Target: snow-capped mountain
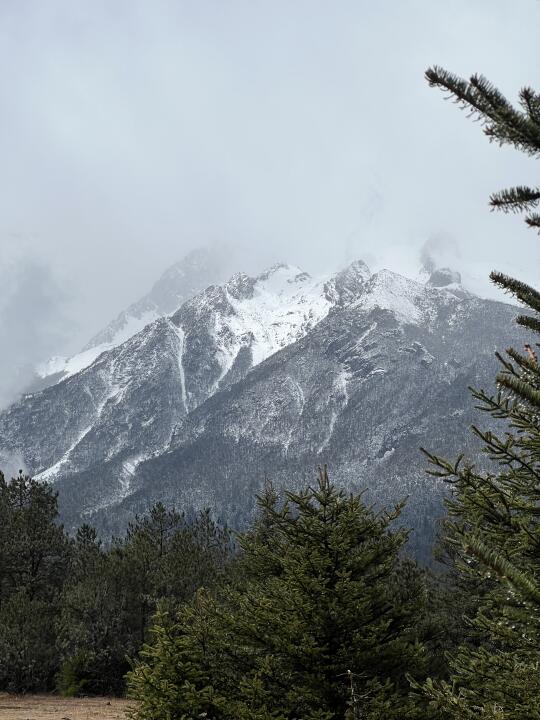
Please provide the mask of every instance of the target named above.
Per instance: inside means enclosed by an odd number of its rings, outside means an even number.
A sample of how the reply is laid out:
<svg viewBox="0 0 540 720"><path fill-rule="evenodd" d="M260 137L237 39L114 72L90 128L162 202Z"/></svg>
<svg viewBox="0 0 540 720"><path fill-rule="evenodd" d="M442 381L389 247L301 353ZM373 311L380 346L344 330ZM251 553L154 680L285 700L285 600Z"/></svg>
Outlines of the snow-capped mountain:
<svg viewBox="0 0 540 720"><path fill-rule="evenodd" d="M83 518L108 531L116 530L132 515L159 499L186 509L208 506L233 523L244 520L253 506L253 495L268 475L278 483L300 483L311 476L315 464L327 461L336 480L349 486L370 486L374 497L388 503L408 494L415 496L410 508L416 527L433 525L440 497L424 479L420 444L451 454L469 445L466 427L472 417L467 385L492 382L495 344L511 344L518 332L512 324L515 308L471 295L460 287L457 276L440 272L424 285L385 270L372 274L364 263L358 261L331 278L314 279L296 267L281 264L254 278L238 273L223 285L214 285L195 295L170 316L159 318L125 342L102 353L88 367L39 392L24 397L0 416L0 443L4 456L22 457L30 473L57 483L64 520L73 527Z"/></svg>
<svg viewBox="0 0 540 720"><path fill-rule="evenodd" d="M187 412L191 411L216 391L240 379L249 369L306 334L333 308L349 303L359 298L370 275L369 270L364 263L358 262L330 279L315 279L296 267L283 264L276 265L254 279L243 273L236 273L224 286L213 286L186 302L171 318L181 345L180 359L183 375L184 398Z"/></svg>
<svg viewBox="0 0 540 720"><path fill-rule="evenodd" d="M254 279L240 273L221 286L211 286L184 303L175 314L157 319L123 343L104 351L87 366L39 392L28 394L0 416L0 434L4 456L20 456L32 473L41 479L53 480L114 461L116 477L101 503L115 502L125 494L129 479L138 463L155 453L165 449L178 422L218 390L242 378L252 366L304 335L318 323L331 309L359 297L370 273L364 263L357 263L329 280L315 280L294 266L277 265Z"/></svg>
<svg viewBox="0 0 540 720"><path fill-rule="evenodd" d="M77 373L90 365L101 353L118 346L132 337L150 323L177 310L185 301L212 284L224 282L234 270L238 261L238 252L232 248L219 247L212 248L202 248L191 251L181 260L166 270L147 294L124 310L112 321L89 341L81 351L70 357L55 356L37 368L37 373L40 379L36 385L40 388Z"/></svg>

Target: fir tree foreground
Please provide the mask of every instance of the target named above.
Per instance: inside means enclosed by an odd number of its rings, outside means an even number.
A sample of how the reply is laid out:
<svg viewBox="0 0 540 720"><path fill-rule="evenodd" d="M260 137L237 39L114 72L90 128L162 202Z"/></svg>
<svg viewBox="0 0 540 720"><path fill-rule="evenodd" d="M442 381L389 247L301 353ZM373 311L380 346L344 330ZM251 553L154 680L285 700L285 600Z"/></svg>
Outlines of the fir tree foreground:
<svg viewBox="0 0 540 720"><path fill-rule="evenodd" d="M498 354L502 369L497 377L498 391L495 395L472 390L478 408L488 413L501 429L500 433L473 428L492 464L490 471L482 472L460 458L453 464L428 453L433 473L450 483L452 494L447 504L449 517L444 527L457 573L477 591L478 609L470 624L471 640L452 656L450 663L451 682L429 682L422 688L431 700L431 709L439 718L466 719L534 720L540 718L540 435L540 369L536 352L531 345L526 345L524 354L510 347L505 357ZM468 82L439 68L426 72L429 83L446 91L463 107L481 120L488 138L502 144L510 144L535 158L540 154L540 95L527 87L520 92L520 109L516 109L484 78L475 75ZM500 191L491 197L491 207L505 211L526 212L526 222L530 227L540 228L540 216L535 210L540 200L540 188L520 187ZM528 285L494 271L490 278L534 313L517 317L519 325L540 332L540 294Z"/></svg>
<svg viewBox="0 0 540 720"><path fill-rule="evenodd" d="M140 701L137 720L177 720L200 717L235 720L276 719L329 720L333 718L421 718L419 704L410 699L406 671L418 678L426 675L427 652L418 635L426 600L421 574L398 557L408 532L389 529L401 508L389 514L368 509L359 495L347 495L330 484L326 470L321 470L317 485L300 493L287 492L281 504L270 487L259 501L260 515L251 530L239 539L242 551L240 579L214 597L203 591L175 617L158 613L151 643L146 645L129 679L130 695Z"/></svg>

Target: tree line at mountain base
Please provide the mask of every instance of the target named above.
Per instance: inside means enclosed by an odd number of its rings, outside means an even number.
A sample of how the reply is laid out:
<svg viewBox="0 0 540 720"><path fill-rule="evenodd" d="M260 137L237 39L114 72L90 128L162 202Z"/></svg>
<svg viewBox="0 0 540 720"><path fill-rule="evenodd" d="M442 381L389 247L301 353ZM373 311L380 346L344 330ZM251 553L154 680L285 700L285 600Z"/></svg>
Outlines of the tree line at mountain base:
<svg viewBox="0 0 540 720"><path fill-rule="evenodd" d="M9 482L0 476L0 689L21 692L57 689L65 694L90 693L123 693L124 677L129 667L127 658L135 655L145 638L149 623L159 600L163 605L187 601L201 585L212 589L224 572L232 551L232 542L228 530L217 526L207 511L190 521L180 514L157 504L146 516L136 519L128 528L125 537L114 539L106 548L89 525L83 525L72 539L57 523L57 498L51 486L21 475Z"/></svg>
<svg viewBox="0 0 540 720"><path fill-rule="evenodd" d="M437 578L405 556L408 531L394 526L402 507L377 511L365 505L362 497L333 487L324 468L313 487L279 496L269 483L259 501L259 513L248 531L238 536L215 522L207 510L191 520L158 504L130 525L125 536L104 546L87 524L70 538L57 523L56 496L51 486L21 475L10 482L0 479L0 689L19 692L56 691L66 695L127 694L137 700L136 720L179 720L204 717L216 720L278 719L329 720L333 718L454 718L483 717L534 718L540 694L534 670L539 657L534 581L516 567L519 552L527 558L532 548L516 542L512 565L481 548L487 559L472 561L460 537L470 535L485 487L469 468L462 470L433 457L437 472L457 478L440 547L449 570ZM501 702L520 693L528 698L523 714L499 714ZM517 526L520 533L532 531L522 515ZM493 533L493 519L482 516L484 529ZM498 575L485 571L487 561L500 568ZM492 480L502 492L505 474ZM493 512L492 496L482 510Z"/></svg>
<svg viewBox="0 0 540 720"><path fill-rule="evenodd" d="M433 577L402 554L408 531L391 527L401 508L389 513L369 509L358 495L348 495L332 485L323 469L314 487L297 494L289 492L280 500L269 484L259 502L259 514L247 533L237 536L215 522L207 510L191 520L158 504L130 525L125 536L104 546L90 526L84 525L70 538L57 522L56 496L52 487L21 474L9 482L0 477L0 689L19 692L56 691L66 695L128 693L140 701L139 718L206 717L340 717L362 699L362 706L379 708L388 717L417 717L406 672L420 682L435 668L438 679L448 676L443 650L458 642L453 614L459 589Z"/></svg>

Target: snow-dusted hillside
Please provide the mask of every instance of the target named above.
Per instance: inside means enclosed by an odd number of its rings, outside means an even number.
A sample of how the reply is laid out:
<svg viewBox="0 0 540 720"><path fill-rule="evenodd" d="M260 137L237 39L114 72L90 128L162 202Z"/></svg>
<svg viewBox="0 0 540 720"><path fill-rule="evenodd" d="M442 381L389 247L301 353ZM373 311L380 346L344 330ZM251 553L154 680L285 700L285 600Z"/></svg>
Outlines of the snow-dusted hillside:
<svg viewBox="0 0 540 720"><path fill-rule="evenodd" d="M0 415L0 449L3 457L19 457L33 475L56 482L65 520L75 526L83 517L113 529L157 499L194 508L211 504L228 519L243 518L252 506L252 494L268 474L283 483L291 473L301 480L317 462L330 461L341 483L377 485L380 497L394 499L415 485L411 479L422 474L418 445L429 444L430 434L443 438L449 451L466 443L461 415L470 407L466 386L492 378L494 337L504 344L516 333L511 323L514 307L481 299L463 291L454 272L440 272L423 284L386 270L374 274L359 260L331 278L314 278L295 266L277 265L255 278L239 272L223 285L212 285L185 301L175 313L156 319L126 341L107 349L87 365L40 391L27 395ZM508 328L508 338L501 338L501 328Z"/></svg>
<svg viewBox="0 0 540 720"><path fill-rule="evenodd" d="M361 297L371 272L363 262L356 262L333 278L314 279L309 274L294 266L279 264L253 279L239 272L222 286L212 286L186 303L170 318L187 340L180 361L185 369L188 404L190 411L219 388L239 379L249 368L258 364L274 353L301 338L326 316L332 308L356 301Z"/></svg>
<svg viewBox="0 0 540 720"><path fill-rule="evenodd" d="M239 272L223 285L212 285L184 303L175 314L156 319L124 342L107 349L100 345L90 348L71 360L65 377L42 390L25 396L0 416L1 449L4 457L16 455L38 478L51 480L83 472L106 463L114 463L115 475L100 501L101 505L116 502L127 493L131 477L140 461L166 449L174 430L184 417L220 389L243 378L251 367L308 333L331 309L358 299L370 274L364 263L356 263L329 280L315 280L295 266L277 265L254 279ZM100 353L92 360L91 353Z"/></svg>
<svg viewBox="0 0 540 720"><path fill-rule="evenodd" d="M93 337L80 352L70 357L56 356L36 368L42 387L78 373L91 364L104 352L118 346L132 337L150 323L177 310L185 301L213 283L224 282L234 270L238 261L238 253L230 248L217 247L197 249L166 270L147 294L124 310L108 325Z"/></svg>

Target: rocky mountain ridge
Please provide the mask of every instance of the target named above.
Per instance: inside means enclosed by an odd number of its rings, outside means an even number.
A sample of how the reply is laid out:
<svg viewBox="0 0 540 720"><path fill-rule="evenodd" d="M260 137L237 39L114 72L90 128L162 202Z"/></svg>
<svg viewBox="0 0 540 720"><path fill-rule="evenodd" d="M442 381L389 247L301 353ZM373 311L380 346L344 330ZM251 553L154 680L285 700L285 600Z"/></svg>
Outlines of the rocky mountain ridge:
<svg viewBox="0 0 540 720"><path fill-rule="evenodd" d="M3 457L20 456L31 473L57 484L64 520L73 527L85 519L112 533L157 499L191 510L209 505L228 522L243 523L253 507L253 497L267 476L282 484L299 484L309 478L318 463L328 462L337 481L349 487L367 487L378 502L395 502L408 493L415 498L409 516L424 539L432 536L434 519L440 511L440 490L425 481L419 445L450 454L471 446L465 426L473 417L466 387L493 381L495 344L512 342L518 332L512 323L515 307L481 299L463 290L454 273L441 271L424 285L387 270L372 273L363 262L356 262L331 278L314 279L298 268L281 264L254 278L239 272L223 285L212 285L184 302L174 314L157 319L123 343L104 352L87 367L40 391L26 396L0 415L0 441Z"/></svg>
<svg viewBox="0 0 540 720"><path fill-rule="evenodd" d="M175 311L186 301L212 284L226 281L234 269L238 260L238 252L231 248L221 247L212 248L208 247L192 250L184 258L167 269L156 282L148 293L125 309L104 328L91 338L81 351L70 357L56 356L36 368L39 381L35 384L37 390L55 383L84 369L97 359L101 353L113 349L128 340L152 322Z"/></svg>
<svg viewBox="0 0 540 720"><path fill-rule="evenodd" d="M348 271L326 281L317 281L297 268L279 264L254 279L239 272L223 285L212 285L182 304L175 314L156 319L124 342L100 352L96 359L40 391L26 395L0 416L0 434L4 456L15 453L32 473L45 480L55 480L67 473L78 472L117 456L122 458L120 474L127 476L142 459L165 448L175 425L184 416L219 389L243 377L250 368L310 330L336 305L352 301L369 273L363 264L355 264Z"/></svg>

